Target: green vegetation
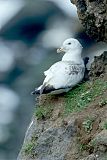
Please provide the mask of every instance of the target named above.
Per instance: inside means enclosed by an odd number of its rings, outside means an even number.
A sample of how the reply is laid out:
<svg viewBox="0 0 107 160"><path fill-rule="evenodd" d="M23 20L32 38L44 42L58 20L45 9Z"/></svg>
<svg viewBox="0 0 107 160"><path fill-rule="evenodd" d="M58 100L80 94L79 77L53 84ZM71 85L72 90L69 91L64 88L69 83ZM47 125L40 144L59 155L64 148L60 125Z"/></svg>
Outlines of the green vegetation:
<svg viewBox="0 0 107 160"><path fill-rule="evenodd" d="M34 135L33 135L30 141L24 145L23 150L25 154L26 155L30 155L30 157L34 158L36 156L35 149L35 148L37 144L36 145L36 140L39 138L37 137Z"/></svg>
<svg viewBox="0 0 107 160"><path fill-rule="evenodd" d="M95 147L97 143L96 139L94 139L90 142L90 146L91 146Z"/></svg>
<svg viewBox="0 0 107 160"><path fill-rule="evenodd" d="M68 115L73 112L77 112L82 110L88 106L90 102L93 102L97 97L102 95L107 89L107 82L102 80L96 80L93 82L86 82L79 85L74 88L69 92L64 95L66 96L63 96L64 100L64 107L61 115L64 116ZM46 119L51 117L53 109L54 109L54 104L48 104L48 100L47 99L46 104L38 106L35 110L35 113L34 113L38 120L39 119ZM107 104L107 99L106 101L105 99L100 102L99 103L100 106ZM91 122L86 122L89 123Z"/></svg>
<svg viewBox="0 0 107 160"><path fill-rule="evenodd" d="M53 106L49 106L51 105L47 106L39 106L35 109L36 111L35 110L35 115L37 118L38 119L42 119L49 118L51 115L53 108Z"/></svg>
<svg viewBox="0 0 107 160"><path fill-rule="evenodd" d="M106 121L103 126L104 127L102 128L107 130L107 121Z"/></svg>
<svg viewBox="0 0 107 160"><path fill-rule="evenodd" d="M92 118L87 118L82 124L86 132L90 132L92 130L93 120Z"/></svg>
<svg viewBox="0 0 107 160"><path fill-rule="evenodd" d="M81 144L80 142L79 147L80 152L81 152L88 149L89 148L87 144Z"/></svg>
<svg viewBox="0 0 107 160"><path fill-rule="evenodd" d="M32 152L34 148L34 143L30 142L27 144L26 145L24 148L24 150L25 154L29 155L33 153Z"/></svg>
<svg viewBox="0 0 107 160"><path fill-rule="evenodd" d="M101 99L100 103L99 101L99 106L102 107L107 104L107 99Z"/></svg>
<svg viewBox="0 0 107 160"><path fill-rule="evenodd" d="M68 113L80 111L88 106L89 103L95 100L96 97L102 95L104 91L105 92L107 89L107 82L102 80L97 80L93 82L87 82L79 85L79 86L75 88L71 91L67 93L65 97L66 98L65 102L66 100L65 110L65 114L70 114Z"/></svg>

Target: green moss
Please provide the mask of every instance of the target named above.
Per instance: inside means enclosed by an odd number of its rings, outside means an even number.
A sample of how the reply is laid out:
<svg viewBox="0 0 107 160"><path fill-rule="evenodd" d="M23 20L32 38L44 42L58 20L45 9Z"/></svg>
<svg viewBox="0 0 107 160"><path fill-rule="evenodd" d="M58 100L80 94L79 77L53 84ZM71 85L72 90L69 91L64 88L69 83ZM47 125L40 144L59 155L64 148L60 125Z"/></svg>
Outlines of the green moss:
<svg viewBox="0 0 107 160"><path fill-rule="evenodd" d="M24 150L25 154L29 155L33 153L32 152L34 148L34 143L30 142L29 143L25 145Z"/></svg>
<svg viewBox="0 0 107 160"><path fill-rule="evenodd" d="M104 91L105 92L107 88L107 82L106 82L102 80L97 80L95 81L92 83L93 82L88 82L81 84L72 90L68 93L67 93L65 97L66 98L65 102L66 100L65 110L65 114L70 114L68 113L80 111L88 106L89 103L95 100L96 97L102 95Z"/></svg>
<svg viewBox="0 0 107 160"><path fill-rule="evenodd" d="M99 103L99 106L102 107L107 104L107 99L104 99L102 98Z"/></svg>
<svg viewBox="0 0 107 160"><path fill-rule="evenodd" d="M92 129L93 123L93 119L89 118L88 118L82 123L84 130L85 128L85 131L89 133Z"/></svg>
<svg viewBox="0 0 107 160"><path fill-rule="evenodd" d="M50 105L48 106L39 106L35 109L35 113L34 113L38 120L39 119L45 119L50 117L52 113L53 108L54 107Z"/></svg>
<svg viewBox="0 0 107 160"><path fill-rule="evenodd" d="M107 122L105 122L103 126L104 127L102 128L107 130Z"/></svg>
<svg viewBox="0 0 107 160"><path fill-rule="evenodd" d="M26 156L27 155L28 155L33 158L36 156L35 150L36 144L37 146L36 140L37 142L38 137L37 137L34 135L33 135L30 141L24 145L23 150Z"/></svg>
<svg viewBox="0 0 107 160"><path fill-rule="evenodd" d="M80 152L85 151L83 150L88 150L88 148L89 148L87 144L81 144L80 142L79 147Z"/></svg>
<svg viewBox="0 0 107 160"><path fill-rule="evenodd" d="M90 142L90 146L91 146L95 147L97 143L96 139L94 139Z"/></svg>
<svg viewBox="0 0 107 160"><path fill-rule="evenodd" d="M96 98L97 97L102 95L107 89L107 82L102 80L96 80L93 82L86 82L79 85L74 88L69 92L64 95L63 98L65 102L65 104L63 104L63 108L64 107L62 112L61 115L64 116L68 115L73 112L77 112L82 110L88 106L89 104L89 103L93 102ZM48 98L45 104L37 107L35 110L34 114L37 118L38 119L46 119L51 117L53 109L54 109L54 104L48 104L48 99L51 100ZM103 105L107 103L107 101L104 101L100 102L100 105ZM49 97L52 98L52 96Z"/></svg>

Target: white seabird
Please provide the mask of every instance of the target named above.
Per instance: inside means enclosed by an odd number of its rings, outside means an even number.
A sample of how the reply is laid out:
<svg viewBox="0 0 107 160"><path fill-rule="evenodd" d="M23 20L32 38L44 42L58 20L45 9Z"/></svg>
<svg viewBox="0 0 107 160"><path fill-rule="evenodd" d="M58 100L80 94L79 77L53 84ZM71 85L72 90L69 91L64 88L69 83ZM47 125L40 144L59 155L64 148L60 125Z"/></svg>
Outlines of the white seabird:
<svg viewBox="0 0 107 160"><path fill-rule="evenodd" d="M84 77L85 67L84 62L81 56L83 46L82 48L82 46L77 39L71 38L64 41L62 47L57 50L58 53L63 52L65 53L61 61L57 62L51 66L48 70L44 72L45 78L42 85L39 87L35 89L36 90L31 93L33 94L44 94L49 93L58 94L60 93L69 91L71 89L81 81L82 81L83 77Z"/></svg>

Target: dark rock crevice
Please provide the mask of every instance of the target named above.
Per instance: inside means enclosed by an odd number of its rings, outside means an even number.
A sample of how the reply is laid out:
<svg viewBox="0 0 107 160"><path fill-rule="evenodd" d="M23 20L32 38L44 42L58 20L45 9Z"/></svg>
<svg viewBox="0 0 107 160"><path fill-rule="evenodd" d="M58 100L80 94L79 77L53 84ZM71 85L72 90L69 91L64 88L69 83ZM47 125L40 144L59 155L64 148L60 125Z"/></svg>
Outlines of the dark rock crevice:
<svg viewBox="0 0 107 160"><path fill-rule="evenodd" d="M78 16L81 22L85 29L87 34L91 37L98 41L103 41L107 42L107 0L71 0L72 3L76 5L77 9Z"/></svg>

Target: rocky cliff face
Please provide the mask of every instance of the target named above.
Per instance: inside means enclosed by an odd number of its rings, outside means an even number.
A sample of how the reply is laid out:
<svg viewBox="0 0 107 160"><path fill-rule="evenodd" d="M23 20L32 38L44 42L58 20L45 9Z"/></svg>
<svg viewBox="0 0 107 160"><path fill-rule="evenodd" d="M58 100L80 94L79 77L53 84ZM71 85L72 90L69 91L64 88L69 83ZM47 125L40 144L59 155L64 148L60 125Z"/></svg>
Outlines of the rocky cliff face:
<svg viewBox="0 0 107 160"><path fill-rule="evenodd" d="M78 13L78 16L81 22L85 28L88 35L92 37L98 41L106 41L107 43L107 0L71 0L72 3L76 5Z"/></svg>
<svg viewBox="0 0 107 160"><path fill-rule="evenodd" d="M57 96L42 96L37 99L36 97L36 103L38 103L35 108L34 114L30 125L26 133L24 143L18 157L18 160L107 160L107 52L104 52L101 56L95 57L94 61L91 66L91 69L89 74L90 80L79 85L72 90L68 93L63 95ZM77 7L79 19L85 28L88 35L99 41L107 41L107 0L71 0Z"/></svg>
<svg viewBox="0 0 107 160"><path fill-rule="evenodd" d="M64 95L56 96L42 96L37 100L38 104L36 108L30 125L27 131L25 138L24 143L18 157L18 160L107 160L107 52L103 52L105 53L100 56L96 58L91 67L90 76L90 81L85 82L79 85L72 90L68 93Z"/></svg>

